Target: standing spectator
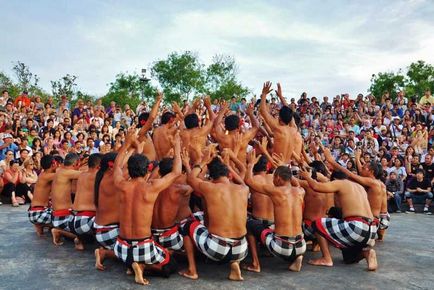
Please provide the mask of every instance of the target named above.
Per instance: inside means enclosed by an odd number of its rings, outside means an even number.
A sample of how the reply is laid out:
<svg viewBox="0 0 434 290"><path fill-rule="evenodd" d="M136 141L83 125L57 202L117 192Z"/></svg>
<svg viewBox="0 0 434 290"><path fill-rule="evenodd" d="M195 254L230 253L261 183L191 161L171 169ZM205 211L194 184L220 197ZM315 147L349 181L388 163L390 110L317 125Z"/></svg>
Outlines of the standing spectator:
<svg viewBox="0 0 434 290"><path fill-rule="evenodd" d="M416 177L411 180L405 193L406 200L409 206L409 212L414 213L415 211L413 203L413 198L418 197L426 198L425 199L424 213L429 214L430 216L431 212L429 210L432 201L433 195L431 191L431 184L425 177L423 169L418 169L416 172Z"/></svg>

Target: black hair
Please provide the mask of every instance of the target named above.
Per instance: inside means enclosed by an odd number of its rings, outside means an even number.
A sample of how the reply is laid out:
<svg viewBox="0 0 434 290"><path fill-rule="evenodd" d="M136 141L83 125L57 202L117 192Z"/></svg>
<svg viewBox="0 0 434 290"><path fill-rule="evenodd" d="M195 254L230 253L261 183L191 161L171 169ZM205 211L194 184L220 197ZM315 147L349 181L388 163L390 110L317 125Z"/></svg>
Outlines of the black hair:
<svg viewBox="0 0 434 290"><path fill-rule="evenodd" d="M282 106L282 107L279 111L279 118L283 123L287 125L292 121L293 113L291 109L287 106Z"/></svg>
<svg viewBox="0 0 434 290"><path fill-rule="evenodd" d="M41 158L40 162L42 169L47 170L52 166L54 160L56 159L52 156L54 155L46 155Z"/></svg>
<svg viewBox="0 0 434 290"><path fill-rule="evenodd" d="M64 163L64 159L59 155L54 155L54 158L57 163L62 164Z"/></svg>
<svg viewBox="0 0 434 290"><path fill-rule="evenodd" d="M416 170L415 173L415 174L422 173L424 175L425 175L425 171L422 169L420 168Z"/></svg>
<svg viewBox="0 0 434 290"><path fill-rule="evenodd" d="M100 166L100 167L96 174L94 187L95 199L95 205L98 206L99 190L100 184L104 175L104 174L110 166L110 162L114 162L116 158L117 154L118 153L112 152L111 152L104 154L101 159Z"/></svg>
<svg viewBox="0 0 434 290"><path fill-rule="evenodd" d="M66 166L70 166L74 164L78 159L79 161L79 155L75 153L68 153L65 157L63 164Z"/></svg>
<svg viewBox="0 0 434 290"><path fill-rule="evenodd" d="M236 115L230 115L226 117L224 121L226 130L231 131L235 130L239 128L240 120L240 118Z"/></svg>
<svg viewBox="0 0 434 290"><path fill-rule="evenodd" d="M253 170L254 173L262 172L267 171L267 166L268 160L263 154L259 159L257 163L254 165Z"/></svg>
<svg viewBox="0 0 434 290"><path fill-rule="evenodd" d="M317 179L317 174L318 172L325 176L327 175L327 170L325 164L321 161L317 160L313 160L309 165L311 168L312 166L312 177L313 179Z"/></svg>
<svg viewBox="0 0 434 290"><path fill-rule="evenodd" d="M292 173L290 169L286 166L278 166L274 172L274 175L281 178L281 179L285 181L289 181L291 178L292 177Z"/></svg>
<svg viewBox="0 0 434 290"><path fill-rule="evenodd" d="M170 120L175 117L175 114L171 112L166 112L162 114L161 118L161 122L162 124L166 124L169 123Z"/></svg>
<svg viewBox="0 0 434 290"><path fill-rule="evenodd" d="M140 128L145 124L142 125L142 123L147 121L149 117L149 112L143 112L145 113L141 113L138 118L138 123L137 127Z"/></svg>
<svg viewBox="0 0 434 290"><path fill-rule="evenodd" d="M217 157L214 157L211 162L207 165L209 173L210 178L214 180L219 178L220 177L227 177L229 173L229 170L227 166Z"/></svg>
<svg viewBox="0 0 434 290"><path fill-rule="evenodd" d="M372 160L369 163L369 169L373 171L374 177L377 179L381 179L383 176L383 171L382 166L377 163L376 161Z"/></svg>
<svg viewBox="0 0 434 290"><path fill-rule="evenodd" d="M147 157L143 155L139 154L133 154L128 160L127 164L128 172L130 176L132 179L140 177L144 177L146 175L149 163L149 161Z"/></svg>
<svg viewBox="0 0 434 290"><path fill-rule="evenodd" d="M331 179L332 181L335 180L343 180L348 179L348 177L344 172L340 171L336 170L338 171L333 171L331 175Z"/></svg>
<svg viewBox="0 0 434 290"><path fill-rule="evenodd" d="M192 113L190 114L189 114L184 118L184 122L187 129L191 129L194 128L199 127L199 119L196 113Z"/></svg>
<svg viewBox="0 0 434 290"><path fill-rule="evenodd" d="M89 155L88 163L88 167L91 168L95 168L100 165L102 157L102 154L96 153Z"/></svg>
<svg viewBox="0 0 434 290"><path fill-rule="evenodd" d="M174 160L173 158L163 158L159 163L159 174L162 176L164 176L172 171Z"/></svg>
<svg viewBox="0 0 434 290"><path fill-rule="evenodd" d="M295 123L297 127L300 127L301 119L300 114L297 112L293 113L295 112L291 113L293 114L293 116Z"/></svg>

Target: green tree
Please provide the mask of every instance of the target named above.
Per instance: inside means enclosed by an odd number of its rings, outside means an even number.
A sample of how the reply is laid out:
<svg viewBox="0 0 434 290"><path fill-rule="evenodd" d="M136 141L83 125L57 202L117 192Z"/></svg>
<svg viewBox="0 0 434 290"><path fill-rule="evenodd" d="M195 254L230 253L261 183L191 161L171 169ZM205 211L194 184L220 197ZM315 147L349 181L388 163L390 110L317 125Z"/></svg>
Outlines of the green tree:
<svg viewBox="0 0 434 290"><path fill-rule="evenodd" d="M74 75L67 74L61 78L60 79L55 81L51 81L52 91L53 97L57 100L59 100L61 96L65 96L70 99L72 99L75 97L77 89L77 85L76 81L78 77Z"/></svg>
<svg viewBox="0 0 434 290"><path fill-rule="evenodd" d="M206 73L205 80L205 90L208 95L213 99L229 99L234 96L238 98L247 96L250 91L247 87L243 87L241 83L237 81L237 77L238 69L234 58L230 56L221 55L217 55L213 57L213 61L207 68L205 72Z"/></svg>
<svg viewBox="0 0 434 290"><path fill-rule="evenodd" d="M409 65L407 72L407 82L405 90L408 96L412 96L416 95L419 97L423 96L426 89L430 89L434 93L434 66L428 64L421 60L416 62Z"/></svg>
<svg viewBox="0 0 434 290"><path fill-rule="evenodd" d="M397 73L391 72L381 72L377 74L373 74L371 78L371 85L369 89L369 92L376 97L377 101L380 101L382 96L385 92L389 92L393 100L395 98L398 90L404 88L405 84L405 78L400 69Z"/></svg>
<svg viewBox="0 0 434 290"><path fill-rule="evenodd" d="M151 76L157 80L162 88L165 96L164 102L169 103L175 101L179 103L183 99L190 99L197 95L205 92L204 83L204 65L200 63L197 54L190 51L186 51L180 54L176 52L170 53L167 59L156 61L151 68Z"/></svg>
<svg viewBox="0 0 434 290"><path fill-rule="evenodd" d="M8 90L9 94L9 96L14 98L14 97L18 96L21 92L19 87L15 84L14 84L12 80L9 76L2 72L0 72L0 89L1 91L6 90Z"/></svg>
<svg viewBox="0 0 434 290"><path fill-rule="evenodd" d="M18 60L12 69L15 74L17 80L17 84L16 84L20 91L26 91L30 93L28 94L39 94L43 93L43 91L38 85L39 81L39 77L31 72L29 67L25 64L19 61Z"/></svg>
<svg viewBox="0 0 434 290"><path fill-rule="evenodd" d="M143 82L138 74L118 73L116 77L115 81L109 84L109 90L107 94L102 98L102 101L105 106L109 105L111 101L115 101L119 105L123 107L127 104L134 109L139 105L142 100L149 101L154 99L158 90L148 82Z"/></svg>

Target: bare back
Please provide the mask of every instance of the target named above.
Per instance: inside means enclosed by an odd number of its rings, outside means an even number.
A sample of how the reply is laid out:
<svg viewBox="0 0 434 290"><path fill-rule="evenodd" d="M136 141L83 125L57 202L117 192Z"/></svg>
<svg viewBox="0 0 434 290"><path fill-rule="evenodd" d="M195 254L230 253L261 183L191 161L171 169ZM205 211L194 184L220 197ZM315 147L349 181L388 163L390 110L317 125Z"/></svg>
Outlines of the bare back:
<svg viewBox="0 0 434 290"><path fill-rule="evenodd" d="M187 148L192 164L194 164L201 161L203 147L205 149L208 133L201 128L194 128L190 129L186 129L181 131L180 135L182 142L182 147Z"/></svg>
<svg viewBox="0 0 434 290"><path fill-rule="evenodd" d="M301 227L303 215L303 202L304 190L298 187L284 186L280 186L278 187L274 187L273 194L270 195L274 206L275 230L276 235L290 237L294 237L302 233L302 227Z"/></svg>
<svg viewBox="0 0 434 290"><path fill-rule="evenodd" d="M77 188L75 196L74 203L72 209L76 211L95 211L96 209L94 199L94 187L96 174L97 170L94 170L81 173L77 181Z"/></svg>
<svg viewBox="0 0 434 290"><path fill-rule="evenodd" d="M100 225L119 224L119 189L115 186L112 169L105 172L100 184L99 187L98 206L96 210L96 216L95 223Z"/></svg>
<svg viewBox="0 0 434 290"><path fill-rule="evenodd" d="M354 216L370 218L372 219L373 217L367 194L364 188L360 184L347 180L336 180L332 181L338 186L338 190L336 193L339 203L342 208L343 217L349 217Z"/></svg>
<svg viewBox="0 0 434 290"><path fill-rule="evenodd" d="M235 136L236 135L231 132L229 134L224 136L224 138L215 136L218 142L222 149L227 148L228 148L235 152L235 148L238 147L239 149L237 156L238 159L244 164L246 164L246 157L248 144L251 139L251 137L250 139L251 134L243 133L241 135L241 141L237 140L236 140ZM236 143L241 142L241 145ZM233 131L234 133L237 131Z"/></svg>
<svg viewBox="0 0 434 290"><path fill-rule="evenodd" d="M313 221L317 219L325 216L329 208L333 206L334 200L334 195L331 193L322 193L314 191L311 187L305 187L304 208L303 215L303 219Z"/></svg>
<svg viewBox="0 0 434 290"><path fill-rule="evenodd" d="M48 206L52 184L52 182L55 177L55 173L42 172L39 176L34 189L32 203L31 201L31 206Z"/></svg>
<svg viewBox="0 0 434 290"><path fill-rule="evenodd" d="M170 138L173 134L171 134L171 130L165 125L162 125L162 126L155 128L153 135L153 141L155 148L156 153L158 160L160 160L166 157L169 157L169 153L173 146L172 145Z"/></svg>
<svg viewBox="0 0 434 290"><path fill-rule="evenodd" d="M257 192L251 188L251 195L252 213L253 217L270 221L274 221L274 212L273 203L270 197L266 195ZM273 183L273 174L258 175L253 176L254 182L272 185Z"/></svg>
<svg viewBox="0 0 434 290"><path fill-rule="evenodd" d="M52 183L52 200L53 210L71 209L72 204L71 196L72 190L72 182L78 178L80 171L68 168L59 168L56 173L55 177Z"/></svg>
<svg viewBox="0 0 434 290"><path fill-rule="evenodd" d="M209 232L227 238L237 238L246 235L247 207L248 191L248 187L243 185L239 185L231 183L215 182L215 186L203 188L204 197L207 206L208 222L209 220L208 228Z"/></svg>
<svg viewBox="0 0 434 290"><path fill-rule="evenodd" d="M273 152L283 156L283 160L288 164L290 163L292 155L294 148L294 137L296 133L298 134L297 130L287 125L279 126L273 131L274 137L274 141Z"/></svg>

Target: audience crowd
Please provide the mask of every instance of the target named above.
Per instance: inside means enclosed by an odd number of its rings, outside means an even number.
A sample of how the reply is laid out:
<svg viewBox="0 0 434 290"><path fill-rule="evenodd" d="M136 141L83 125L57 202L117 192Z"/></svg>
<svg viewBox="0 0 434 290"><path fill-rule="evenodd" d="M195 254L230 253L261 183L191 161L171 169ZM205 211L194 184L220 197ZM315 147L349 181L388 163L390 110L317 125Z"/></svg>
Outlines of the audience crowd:
<svg viewBox="0 0 434 290"><path fill-rule="evenodd" d="M434 154L433 140L434 134L433 117L434 99L429 89L421 98L407 97L404 91L397 92L397 98L392 98L387 91L381 97L380 103L374 96L360 94L354 99L348 94L338 95L332 98L325 96L321 100L314 96L308 97L307 93L302 93L299 99L286 100L278 97L272 97L268 104L270 113L277 117L281 104L287 104L296 114L300 132L304 139L305 150L311 154L315 151L321 151L322 146L330 148L334 157L342 165L353 171L357 171L354 157L361 148L363 161L376 160L383 168L383 181L386 185L389 201L389 212L415 212L414 203L424 204L424 212L430 214L429 207L433 196L434 166L433 160ZM40 161L42 156L52 154L60 161L67 153L74 152L84 159L92 153L106 153L119 150L125 139L127 128L133 124L140 125L141 120L145 119L149 109L145 101L135 109L126 104L123 108L113 101L106 108L99 99L94 102L78 100L73 107L65 95L57 102L50 98L44 102L37 96L29 96L26 91L15 99L10 97L7 90L3 90L0 99L0 185L2 202L10 202L14 206L22 205L32 199L32 189L41 171ZM232 112L239 115L243 128L250 128L249 119L245 112L250 102L245 99L238 100L235 96L229 103L229 107ZM197 98L199 115L203 118L208 118L201 98ZM273 138L262 121L261 132L257 137ZM215 112L219 111L221 100L214 100L212 108ZM180 109L187 113L190 104L185 100ZM250 100L258 109L259 100ZM259 140L252 140L249 146L253 147ZM159 111L159 117L167 109Z"/></svg>

